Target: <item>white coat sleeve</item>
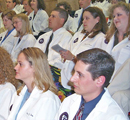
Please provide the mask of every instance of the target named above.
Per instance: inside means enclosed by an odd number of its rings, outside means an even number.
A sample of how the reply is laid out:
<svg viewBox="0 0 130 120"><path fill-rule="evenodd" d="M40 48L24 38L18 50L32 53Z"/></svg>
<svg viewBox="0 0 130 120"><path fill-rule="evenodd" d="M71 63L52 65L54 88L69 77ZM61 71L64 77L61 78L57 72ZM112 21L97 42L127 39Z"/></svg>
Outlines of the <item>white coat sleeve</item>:
<svg viewBox="0 0 130 120"><path fill-rule="evenodd" d="M1 98L0 99L0 120L7 120L9 113L10 105L13 94L14 93L13 90L12 90L8 88L1 90L0 93Z"/></svg>

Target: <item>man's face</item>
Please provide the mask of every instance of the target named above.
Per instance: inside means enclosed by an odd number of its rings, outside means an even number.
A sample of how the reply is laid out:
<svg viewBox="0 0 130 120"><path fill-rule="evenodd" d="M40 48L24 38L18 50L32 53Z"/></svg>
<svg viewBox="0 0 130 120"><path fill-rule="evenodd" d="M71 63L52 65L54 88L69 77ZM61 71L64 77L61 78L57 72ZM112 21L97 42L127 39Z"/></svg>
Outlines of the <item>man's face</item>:
<svg viewBox="0 0 130 120"><path fill-rule="evenodd" d="M79 3L80 7L84 9L90 5L90 1L92 0L79 0Z"/></svg>
<svg viewBox="0 0 130 120"><path fill-rule="evenodd" d="M62 20L63 22L62 18L59 17L59 12L55 11L52 11L50 16L49 19L49 27L54 31L60 28L60 26L61 28L63 24Z"/></svg>
<svg viewBox="0 0 130 120"><path fill-rule="evenodd" d="M13 4L13 0L6 0L6 4L8 9L11 10L15 7L16 3L14 2Z"/></svg>
<svg viewBox="0 0 130 120"><path fill-rule="evenodd" d="M70 81L73 82L74 87L74 91L78 94L82 95L84 99L87 95L87 97L92 97L92 99L95 95L96 90L97 92L97 88L96 84L97 80L95 79L94 81L93 79L90 72L88 71L89 65L90 64L86 64L79 60L78 62L77 60L77 62L74 69L75 72L74 72L73 76L72 76Z"/></svg>

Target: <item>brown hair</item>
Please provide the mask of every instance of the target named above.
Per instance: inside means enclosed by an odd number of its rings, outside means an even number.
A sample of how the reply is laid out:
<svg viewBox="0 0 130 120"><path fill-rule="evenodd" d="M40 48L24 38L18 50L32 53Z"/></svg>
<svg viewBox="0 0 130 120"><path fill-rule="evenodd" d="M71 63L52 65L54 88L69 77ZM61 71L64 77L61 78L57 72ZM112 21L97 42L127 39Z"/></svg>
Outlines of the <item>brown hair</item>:
<svg viewBox="0 0 130 120"><path fill-rule="evenodd" d="M103 32L105 35L106 33L108 29L108 28L105 16L100 8L96 7L89 7L83 12L87 11L90 12L93 17L95 18L99 17L100 19L98 23L96 24L91 32L93 33L87 37L92 38L95 36L100 32ZM88 32L84 30L83 29L82 33Z"/></svg>
<svg viewBox="0 0 130 120"><path fill-rule="evenodd" d="M15 78L15 74L13 62L12 61L10 55L4 48L0 47L0 84L4 84L4 83L8 82L12 83L17 89L18 82Z"/></svg>

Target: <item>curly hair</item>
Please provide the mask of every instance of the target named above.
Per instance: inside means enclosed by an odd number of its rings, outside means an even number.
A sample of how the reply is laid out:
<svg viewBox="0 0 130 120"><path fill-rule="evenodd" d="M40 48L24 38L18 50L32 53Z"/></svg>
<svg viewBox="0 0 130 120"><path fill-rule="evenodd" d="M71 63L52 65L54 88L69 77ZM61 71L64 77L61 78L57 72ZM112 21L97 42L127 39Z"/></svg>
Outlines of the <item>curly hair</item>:
<svg viewBox="0 0 130 120"><path fill-rule="evenodd" d="M15 72L13 63L11 59L10 55L4 48L0 47L0 84L4 84L4 83L8 82L12 83L17 89L18 82L15 78Z"/></svg>

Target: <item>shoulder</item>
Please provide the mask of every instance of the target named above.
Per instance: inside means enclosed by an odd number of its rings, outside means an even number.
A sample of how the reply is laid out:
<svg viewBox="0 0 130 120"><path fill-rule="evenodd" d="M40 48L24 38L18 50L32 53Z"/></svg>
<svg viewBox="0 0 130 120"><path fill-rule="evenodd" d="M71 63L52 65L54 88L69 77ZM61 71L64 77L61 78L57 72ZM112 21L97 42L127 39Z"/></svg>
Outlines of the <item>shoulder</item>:
<svg viewBox="0 0 130 120"><path fill-rule="evenodd" d="M4 90L9 91L15 92L16 90L14 86L14 85L9 82L4 83L6 84L0 85L0 89L6 91Z"/></svg>

